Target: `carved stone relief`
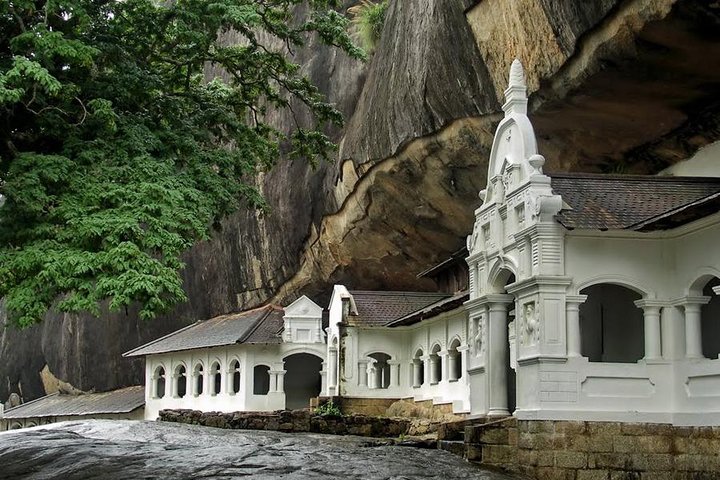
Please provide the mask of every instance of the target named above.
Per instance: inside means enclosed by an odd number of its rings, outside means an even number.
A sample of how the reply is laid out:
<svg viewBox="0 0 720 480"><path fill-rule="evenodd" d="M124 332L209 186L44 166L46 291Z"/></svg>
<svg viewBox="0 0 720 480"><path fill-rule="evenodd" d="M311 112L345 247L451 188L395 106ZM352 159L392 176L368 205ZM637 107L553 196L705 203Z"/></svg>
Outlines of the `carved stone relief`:
<svg viewBox="0 0 720 480"><path fill-rule="evenodd" d="M476 358L477 357L481 357L484 351L484 329L485 315L481 314L473 319L472 322L473 331L472 334L472 350Z"/></svg>
<svg viewBox="0 0 720 480"><path fill-rule="evenodd" d="M538 344L540 339L540 314L535 302L529 302L524 304L522 312L521 335L520 341L522 346L530 346Z"/></svg>

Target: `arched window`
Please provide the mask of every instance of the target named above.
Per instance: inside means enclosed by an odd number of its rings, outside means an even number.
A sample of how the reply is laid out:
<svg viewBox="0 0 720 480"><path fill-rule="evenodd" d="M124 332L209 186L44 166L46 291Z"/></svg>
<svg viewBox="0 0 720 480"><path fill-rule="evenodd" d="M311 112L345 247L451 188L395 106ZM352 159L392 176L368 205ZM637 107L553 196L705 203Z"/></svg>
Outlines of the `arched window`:
<svg viewBox="0 0 720 480"><path fill-rule="evenodd" d="M18 422L15 422L11 424L9 428L11 430L19 429L23 428L22 424Z"/></svg>
<svg viewBox="0 0 720 480"><path fill-rule="evenodd" d="M372 389L387 389L390 385L390 366L388 362L391 358L391 356L387 354L378 352L367 356L371 359L368 371L368 386Z"/></svg>
<svg viewBox="0 0 720 480"><path fill-rule="evenodd" d="M154 398L163 398L165 395L165 370L163 366L158 366L155 371L153 376L154 390Z"/></svg>
<svg viewBox="0 0 720 480"><path fill-rule="evenodd" d="M193 391L193 395L196 396L202 395L204 390L204 377L203 364L199 363L195 365L193 372L193 379L194 377L193 385L194 389Z"/></svg>
<svg viewBox="0 0 720 480"><path fill-rule="evenodd" d="M703 356L710 359L718 359L720 355L720 294L716 294L713 289L720 286L720 279L713 277L705 286L702 291L702 295L710 298L709 302L701 307L701 327L702 349Z"/></svg>
<svg viewBox="0 0 720 480"><path fill-rule="evenodd" d="M423 353L422 349L418 349L415 354L413 360L413 387L417 388L421 387L424 383L424 372Z"/></svg>
<svg viewBox="0 0 720 480"><path fill-rule="evenodd" d="M633 303L641 298L640 294L623 286L603 283L584 288L580 293L588 296L586 301L580 307L581 353L592 362L634 363L643 358L644 354L644 332L643 311Z"/></svg>
<svg viewBox="0 0 720 480"><path fill-rule="evenodd" d="M241 379L240 366L240 362L236 359L230 363L230 367L228 372L232 380L232 384L230 385L230 389L229 393L234 395L240 392Z"/></svg>
<svg viewBox="0 0 720 480"><path fill-rule="evenodd" d="M256 395L267 395L269 391L270 387L270 378L269 373L270 367L263 365L256 365L253 370L253 393Z"/></svg>
<svg viewBox="0 0 720 480"><path fill-rule="evenodd" d="M175 389L174 393L176 398L184 398L187 392L187 384L186 369L184 365L178 365L175 369L174 375L175 385Z"/></svg>
<svg viewBox="0 0 720 480"><path fill-rule="evenodd" d="M429 361L430 361L430 381L431 385L438 384L442 379L442 360L438 354L441 349L440 345L436 344L432 348Z"/></svg>
<svg viewBox="0 0 720 480"><path fill-rule="evenodd" d="M457 349L460 347L460 342L457 338L452 341L448 350L448 380L452 382L456 381L463 376L462 353Z"/></svg>
<svg viewBox="0 0 720 480"><path fill-rule="evenodd" d="M216 395L220 394L221 390L221 386L222 380L220 364L217 361L212 364L210 372L212 384L211 391L211 395L215 396Z"/></svg>

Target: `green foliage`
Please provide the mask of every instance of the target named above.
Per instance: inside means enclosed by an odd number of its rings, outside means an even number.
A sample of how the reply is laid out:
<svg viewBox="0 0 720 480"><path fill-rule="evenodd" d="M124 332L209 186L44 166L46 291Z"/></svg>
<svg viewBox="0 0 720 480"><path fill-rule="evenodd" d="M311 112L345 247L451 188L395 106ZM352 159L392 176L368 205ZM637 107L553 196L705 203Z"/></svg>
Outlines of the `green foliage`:
<svg viewBox="0 0 720 480"><path fill-rule="evenodd" d="M348 11L353 17L352 22L357 36L361 44L366 51L370 52L374 51L381 37L389 0L381 0L376 3L369 0L362 0L360 4L350 8Z"/></svg>
<svg viewBox="0 0 720 480"><path fill-rule="evenodd" d="M315 409L315 413L324 416L341 416L342 414L340 407L330 400Z"/></svg>
<svg viewBox="0 0 720 480"><path fill-rule="evenodd" d="M180 275L183 265L180 255L193 244L210 236L211 226L241 206L263 207L263 200L254 186L257 173L271 167L283 150L310 161L326 158L334 147L323 131L327 124L341 124L341 117L292 61L292 54L311 34L359 59L363 54L345 34L348 21L332 9L334 0L177 0L168 3L155 0L0 0L0 203L0 291L12 320L21 327L37 323L52 305L65 312L89 311L97 314L104 300L114 310L138 303L142 318L150 318L185 299ZM279 132L266 122L267 112L287 109L300 119L294 132ZM227 32L240 39L229 46L222 38ZM207 71L222 72L208 81Z"/></svg>

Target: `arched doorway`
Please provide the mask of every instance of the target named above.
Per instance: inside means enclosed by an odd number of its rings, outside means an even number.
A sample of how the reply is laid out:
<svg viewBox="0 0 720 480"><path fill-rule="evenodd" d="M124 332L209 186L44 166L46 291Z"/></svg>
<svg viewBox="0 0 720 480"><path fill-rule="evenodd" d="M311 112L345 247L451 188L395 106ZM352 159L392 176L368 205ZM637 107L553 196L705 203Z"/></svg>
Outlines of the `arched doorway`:
<svg viewBox="0 0 720 480"><path fill-rule="evenodd" d="M720 279L714 277L707 282L702 291L702 295L710 298L709 302L701 307L701 326L702 352L704 357L710 359L718 359L720 355L720 295L716 294L714 289L720 286Z"/></svg>
<svg viewBox="0 0 720 480"><path fill-rule="evenodd" d="M643 297L639 293L624 286L606 283L591 285L579 292L588 297L580 307L581 354L591 362L626 363L635 363L645 356L643 311L633 303Z"/></svg>
<svg viewBox="0 0 720 480"><path fill-rule="evenodd" d="M323 359L315 355L306 353L298 353L290 355L284 359L284 367L286 371L284 379L284 389L286 396L286 409L298 409L309 408L311 398L317 397L321 391L321 377L320 372L322 368Z"/></svg>
<svg viewBox="0 0 720 480"><path fill-rule="evenodd" d="M390 382L390 365L387 361L391 360L391 356L382 352L378 352L367 355L370 359L370 371L368 374L368 386L372 389L385 389L389 388Z"/></svg>

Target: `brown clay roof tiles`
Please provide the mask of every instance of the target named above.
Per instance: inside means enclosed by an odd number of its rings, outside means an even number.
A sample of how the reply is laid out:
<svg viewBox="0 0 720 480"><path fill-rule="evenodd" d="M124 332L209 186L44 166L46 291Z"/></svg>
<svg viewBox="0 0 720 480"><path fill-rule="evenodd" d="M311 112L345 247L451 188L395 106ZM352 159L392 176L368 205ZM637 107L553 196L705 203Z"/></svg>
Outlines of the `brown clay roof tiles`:
<svg viewBox="0 0 720 480"><path fill-rule="evenodd" d="M257 309L215 317L211 319L197 322L187 327L125 353L124 356L138 356L193 349L213 347L241 343L280 343L279 331L282 327L284 311L280 306L267 305Z"/></svg>
<svg viewBox="0 0 720 480"><path fill-rule="evenodd" d="M444 293L412 292L382 291L351 291L357 310L357 315L350 315L348 319L349 323L360 326L383 326L390 322L422 309L451 295Z"/></svg>
<svg viewBox="0 0 720 480"><path fill-rule="evenodd" d="M553 192L562 196L563 200L570 208L560 212L555 218L567 229L594 229L599 230L620 229L646 231L672 228L716 212L720 203L720 178L702 177L684 177L633 175L569 174L551 174Z"/></svg>

